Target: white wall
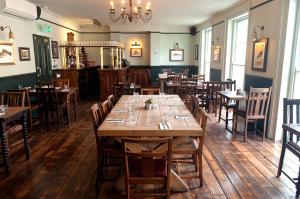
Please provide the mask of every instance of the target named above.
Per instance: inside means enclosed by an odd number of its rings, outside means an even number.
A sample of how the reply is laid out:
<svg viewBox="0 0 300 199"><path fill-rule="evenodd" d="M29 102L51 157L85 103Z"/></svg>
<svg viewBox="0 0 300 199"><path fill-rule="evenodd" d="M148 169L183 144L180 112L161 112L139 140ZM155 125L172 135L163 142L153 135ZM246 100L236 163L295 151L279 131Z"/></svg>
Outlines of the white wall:
<svg viewBox="0 0 300 199"><path fill-rule="evenodd" d="M4 77L9 76L22 74L31 73L35 72L35 61L33 45L33 34L42 35L59 42L65 41L67 37L67 33L72 31L40 20L34 21L22 21L18 19L6 16L0 14L0 25L6 26L10 26L12 31L15 35L15 39L13 43L14 50L13 54L15 61L15 65L0 65L0 77ZM76 30L78 27L67 20L58 16L51 12L47 10L42 10L41 18L47 19L71 28ZM18 47L29 47L30 49L31 61L19 61ZM52 33L47 33L41 32L39 27L46 24L52 26ZM5 32L0 31L0 41L8 42L8 30L3 31ZM61 67L61 63L60 59L55 59L52 64ZM74 32L76 40L80 38L80 34Z"/></svg>

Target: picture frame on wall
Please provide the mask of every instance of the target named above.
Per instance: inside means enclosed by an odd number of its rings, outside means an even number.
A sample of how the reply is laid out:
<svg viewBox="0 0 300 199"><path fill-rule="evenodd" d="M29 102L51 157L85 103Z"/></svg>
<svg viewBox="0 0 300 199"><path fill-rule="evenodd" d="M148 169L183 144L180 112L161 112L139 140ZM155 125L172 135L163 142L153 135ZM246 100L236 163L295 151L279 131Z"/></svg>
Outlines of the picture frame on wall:
<svg viewBox="0 0 300 199"><path fill-rule="evenodd" d="M59 53L58 42L56 41L51 41L52 58L54 59L58 59L59 57Z"/></svg>
<svg viewBox="0 0 300 199"><path fill-rule="evenodd" d="M195 60L198 60L199 50L199 45L195 45Z"/></svg>
<svg viewBox="0 0 300 199"><path fill-rule="evenodd" d="M13 54L13 44L11 43L4 42L0 42L0 65L8 65L15 64Z"/></svg>
<svg viewBox="0 0 300 199"><path fill-rule="evenodd" d="M133 57L142 57L142 48L130 48L130 56Z"/></svg>
<svg viewBox="0 0 300 199"><path fill-rule="evenodd" d="M169 52L169 61L184 61L184 50L182 49L170 49Z"/></svg>
<svg viewBox="0 0 300 199"><path fill-rule="evenodd" d="M221 47L219 46L217 46L213 48L213 61L216 62L220 62L221 51Z"/></svg>
<svg viewBox="0 0 300 199"><path fill-rule="evenodd" d="M30 61L31 57L30 56L30 48L24 47L20 47L18 48L19 52L19 57L20 61Z"/></svg>
<svg viewBox="0 0 300 199"><path fill-rule="evenodd" d="M252 63L252 69L257 71L261 71L265 72L266 70L267 61L269 40L268 38L262 38L264 39L259 39L253 42L253 46Z"/></svg>

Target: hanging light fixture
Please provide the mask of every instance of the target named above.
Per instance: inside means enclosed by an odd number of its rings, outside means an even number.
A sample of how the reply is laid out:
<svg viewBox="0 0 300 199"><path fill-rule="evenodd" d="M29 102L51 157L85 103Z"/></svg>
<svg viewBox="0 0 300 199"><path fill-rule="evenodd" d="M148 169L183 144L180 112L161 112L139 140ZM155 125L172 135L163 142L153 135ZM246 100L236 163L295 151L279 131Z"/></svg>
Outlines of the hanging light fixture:
<svg viewBox="0 0 300 199"><path fill-rule="evenodd" d="M252 34L252 40L255 41L258 39L257 30L255 29L259 29L261 32L261 39L263 36L264 26L255 26Z"/></svg>
<svg viewBox="0 0 300 199"><path fill-rule="evenodd" d="M12 43L14 40L14 35L12 31L11 30L10 26L5 26L7 27L1 26L0 25L0 30L3 31L7 28L9 29L9 39Z"/></svg>
<svg viewBox="0 0 300 199"><path fill-rule="evenodd" d="M137 6L133 7L132 0L129 0L129 9L127 10L125 6L125 0L122 0L122 6L120 10L120 15L118 16L116 16L116 12L114 7L114 3L115 2L111 1L111 6L109 15L111 21L116 22L120 20L123 22L121 23L126 23L127 19L128 19L130 23L133 22L137 22L140 20L142 20L144 22L149 22L152 17L152 12L150 8L150 3L149 1L145 9L145 11L143 14L143 9L141 6L141 1L139 0L137 0Z"/></svg>

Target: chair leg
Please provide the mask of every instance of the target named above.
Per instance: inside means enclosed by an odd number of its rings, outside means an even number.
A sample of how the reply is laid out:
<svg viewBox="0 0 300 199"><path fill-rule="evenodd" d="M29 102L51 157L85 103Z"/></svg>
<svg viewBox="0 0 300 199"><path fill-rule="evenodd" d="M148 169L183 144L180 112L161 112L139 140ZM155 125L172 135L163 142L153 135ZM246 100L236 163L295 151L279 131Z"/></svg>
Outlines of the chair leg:
<svg viewBox="0 0 300 199"><path fill-rule="evenodd" d="M266 134L265 136L266 132L267 128L266 130L267 126L267 120L265 117L264 122L264 126L263 133L262 137L263 135L262 140L263 141L265 141L265 138Z"/></svg>
<svg viewBox="0 0 300 199"><path fill-rule="evenodd" d="M198 165L198 158L196 154L193 154L192 157L193 157L193 161L195 168L195 172L198 172L198 168L199 170Z"/></svg>
<svg viewBox="0 0 300 199"><path fill-rule="evenodd" d="M200 187L204 186L203 185L203 176L202 161L202 151L199 155L198 153L198 159L199 167L198 165L199 169L199 173Z"/></svg>
<svg viewBox="0 0 300 199"><path fill-rule="evenodd" d="M281 174L283 165L284 159L286 148L287 132L288 131L284 131L283 134L283 140L281 153L280 158L278 169L277 176L278 178Z"/></svg>
<svg viewBox="0 0 300 199"><path fill-rule="evenodd" d="M58 133L59 129L59 122L58 115L58 111L56 111L56 125L57 129L56 129Z"/></svg>
<svg viewBox="0 0 300 199"><path fill-rule="evenodd" d="M237 129L238 115L236 114L233 115L234 121L233 120L234 124L233 126L234 126L233 132L233 136L235 133L236 135Z"/></svg>
<svg viewBox="0 0 300 199"><path fill-rule="evenodd" d="M227 130L228 127L228 108L226 106L226 113L225 126Z"/></svg>
<svg viewBox="0 0 300 199"><path fill-rule="evenodd" d="M298 175L298 179L296 185L296 198L298 198L300 194L300 166L299 168Z"/></svg>
<svg viewBox="0 0 300 199"><path fill-rule="evenodd" d="M245 143L247 139L247 135L248 129L247 130L248 125L248 121L249 120L245 119L245 123L244 132L244 141Z"/></svg>
<svg viewBox="0 0 300 199"><path fill-rule="evenodd" d="M222 106L220 102L219 111L219 116L218 120L220 123L221 118Z"/></svg>

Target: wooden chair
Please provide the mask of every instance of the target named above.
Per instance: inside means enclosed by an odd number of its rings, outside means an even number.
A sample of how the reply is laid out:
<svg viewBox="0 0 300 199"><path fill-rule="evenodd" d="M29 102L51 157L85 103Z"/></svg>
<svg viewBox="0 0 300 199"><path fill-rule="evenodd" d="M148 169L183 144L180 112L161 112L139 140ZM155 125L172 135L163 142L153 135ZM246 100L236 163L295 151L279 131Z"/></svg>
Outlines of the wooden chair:
<svg viewBox="0 0 300 199"><path fill-rule="evenodd" d="M113 108L115 104L115 100L114 95L110 95L107 97L108 105L108 111L110 112Z"/></svg>
<svg viewBox="0 0 300 199"><path fill-rule="evenodd" d="M221 90L221 86L219 82L213 81L209 81L211 82L203 82L203 88L205 89L206 93L206 99L208 108L208 112L210 112L210 105L212 105L213 109L213 114L214 112L216 117L217 115L217 94L216 92Z"/></svg>
<svg viewBox="0 0 300 199"><path fill-rule="evenodd" d="M180 85L180 89L179 87L180 92L180 96L183 100L184 102L189 95L192 95L196 96L197 86L197 79L195 78L181 78Z"/></svg>
<svg viewBox="0 0 300 199"><path fill-rule="evenodd" d="M123 164L111 164L107 163L108 158L122 158L122 146L120 142L119 143L115 140L109 137L100 137L97 135L97 131L100 126L104 120L105 118L101 109L99 105L98 104L94 104L90 109L91 111L93 126L95 136L97 151L97 169L96 186L96 190L99 191L99 182L102 181L107 181L116 180L111 178L107 178L104 174L104 167L119 166Z"/></svg>
<svg viewBox="0 0 300 199"><path fill-rule="evenodd" d="M199 74L197 75L192 75L193 78L197 78L197 81L200 82L204 82L205 80L205 74Z"/></svg>
<svg viewBox="0 0 300 199"><path fill-rule="evenodd" d="M123 154L125 173L125 188L126 194L128 199L137 197L141 198L154 197L163 197L170 198L170 173L171 167L172 145L172 140L169 138L145 139L138 139L122 138L123 146ZM140 152L133 152L127 149L127 144L138 144L150 146L157 145L167 144L168 147L166 151L161 152L157 152L150 148L146 151L144 150ZM135 192L131 189L131 185L146 185L144 184L163 185L164 192L158 192L156 187L154 192L146 191L139 192Z"/></svg>
<svg viewBox="0 0 300 199"><path fill-rule="evenodd" d="M31 102L29 92L27 88L25 90L25 88L23 89L12 89L8 91L13 92L17 92L24 91L25 93L25 106L29 107L29 118L28 116L30 131L32 131L34 126L39 125L40 125L40 131L42 131L42 126L41 121L42 119L38 104L37 103L33 103ZM33 112L37 113L39 115L36 117L33 116Z"/></svg>
<svg viewBox="0 0 300 199"><path fill-rule="evenodd" d="M165 89L168 94L179 94L179 89L180 81L181 77L180 74L168 74L167 77L167 82L165 86L166 89ZM171 82L172 84L172 85L170 84ZM175 85L177 84L178 86Z"/></svg>
<svg viewBox="0 0 300 199"><path fill-rule="evenodd" d="M286 149L288 149L295 155L300 159L300 149L299 142L300 138L299 136L294 134L292 131L288 131L284 129L283 132L283 142L282 147L277 176L278 177L280 176L282 172L293 182L296 184L296 198L298 198L300 194L300 169L298 173L298 178L294 179L290 177L287 173L283 171L282 167L283 167L284 158ZM291 124L295 123L299 124L300 122L300 99L290 99L284 98L283 101L283 124Z"/></svg>
<svg viewBox="0 0 300 199"><path fill-rule="evenodd" d="M231 100L226 100L226 99L220 100L222 99L217 99L222 101L218 102L220 103L219 114L219 123L221 119L225 121L226 129L228 125L228 121L233 119L228 119L228 115L229 109L233 109L232 110L236 108L236 102ZM235 91L236 89L236 80L228 80L220 83L221 87L221 90L224 91L228 90L229 91ZM222 117L221 117L222 107L225 107L226 111L226 116L224 120Z"/></svg>
<svg viewBox="0 0 300 199"><path fill-rule="evenodd" d="M237 132L237 126L238 116L245 118L244 133L244 142L247 139L248 123L255 123L255 132L258 132L257 125L257 121L259 120L263 120L264 122L264 128L262 134L262 141L264 141L266 132L267 119L267 115L268 113L272 87L268 88L253 88L251 87L247 102L246 109L247 110L235 109L234 112L234 132Z"/></svg>
<svg viewBox="0 0 300 199"><path fill-rule="evenodd" d="M192 95L190 96L188 96L187 101L186 99L185 104L189 110L193 115L195 118L196 116L196 115L199 105L199 98L195 97L197 96Z"/></svg>
<svg viewBox="0 0 300 199"><path fill-rule="evenodd" d="M68 79L54 79L53 82L54 87L59 87L64 88L65 84L69 89L70 84L70 80Z"/></svg>
<svg viewBox="0 0 300 199"><path fill-rule="evenodd" d="M203 185L203 177L202 158L204 139L206 132L207 119L207 115L205 111L201 108L197 106L195 113L195 119L197 120L201 127L203 131L203 136L186 138L176 138L178 139L182 139L182 141L178 141L179 144L174 147L172 152L173 156L172 161L176 163L176 169L181 178L186 179L199 178L200 186L201 188ZM178 163L185 164L194 164L195 168L195 172L199 172L195 175L186 175L182 174L179 167L178 168ZM182 156L180 157L175 157L177 156Z"/></svg>
<svg viewBox="0 0 300 199"><path fill-rule="evenodd" d="M50 118L50 116L53 121L53 114L55 114L56 120L56 129L58 133L59 127L59 110L62 109L62 104L60 104L56 93L55 88L36 88L36 94L39 107L39 108L41 111L41 113L45 119L45 123L47 127L49 126Z"/></svg>
<svg viewBox="0 0 300 199"><path fill-rule="evenodd" d="M101 107L104 118L106 118L110 111L109 105L109 101L107 100L105 100L105 101L101 103Z"/></svg>
<svg viewBox="0 0 300 199"><path fill-rule="evenodd" d="M9 92L4 92L0 93L0 104L4 104L9 106L10 107L25 107L25 92L23 91L13 92L7 91ZM15 122L11 122L6 125L5 132L9 135L15 134L21 131L23 127L21 121L13 121ZM19 136L16 136L16 142L10 145L13 146L19 144L22 142L23 142L23 138L19 140Z"/></svg>
<svg viewBox="0 0 300 199"><path fill-rule="evenodd" d="M160 93L160 88L142 88L141 90L141 94L144 95L159 95Z"/></svg>

